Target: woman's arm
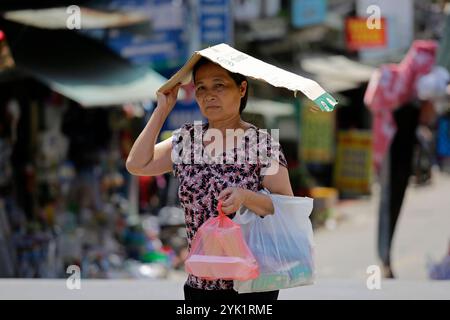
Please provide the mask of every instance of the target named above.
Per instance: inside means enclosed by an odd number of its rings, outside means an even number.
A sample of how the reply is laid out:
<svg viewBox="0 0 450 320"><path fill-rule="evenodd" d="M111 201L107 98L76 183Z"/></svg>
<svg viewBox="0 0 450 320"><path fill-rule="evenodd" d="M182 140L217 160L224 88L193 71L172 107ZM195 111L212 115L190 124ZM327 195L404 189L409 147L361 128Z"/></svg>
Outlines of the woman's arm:
<svg viewBox="0 0 450 320"><path fill-rule="evenodd" d="M157 93L158 100L157 105L151 117L145 127L136 140L128 156L126 163L126 167L129 172L134 175L140 175L153 176L172 171L171 149L172 151L171 138L157 144L156 143L157 138L164 123L174 106L176 102L178 91L180 86L179 85L164 93Z"/></svg>
<svg viewBox="0 0 450 320"><path fill-rule="evenodd" d="M220 192L219 199L223 200L222 209L225 214L230 214L236 212L240 207L242 205L246 207L258 215L263 216L270 214L273 214L274 210L270 196L244 189L238 188L228 188ZM271 192L269 193L293 196L293 194L289 178L288 169L280 165L276 173L272 175L265 176L263 180L263 186Z"/></svg>

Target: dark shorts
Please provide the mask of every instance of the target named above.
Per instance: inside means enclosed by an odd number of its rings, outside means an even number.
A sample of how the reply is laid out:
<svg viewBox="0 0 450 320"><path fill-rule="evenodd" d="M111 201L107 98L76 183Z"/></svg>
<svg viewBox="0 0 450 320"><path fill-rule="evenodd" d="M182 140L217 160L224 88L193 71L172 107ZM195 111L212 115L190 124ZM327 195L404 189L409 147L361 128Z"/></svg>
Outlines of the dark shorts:
<svg viewBox="0 0 450 320"><path fill-rule="evenodd" d="M205 290L201 289L193 288L185 284L184 287L184 295L186 301L214 301L218 302L231 301L274 301L278 299L279 292L278 290L274 291L252 293L238 294L234 289L228 290Z"/></svg>

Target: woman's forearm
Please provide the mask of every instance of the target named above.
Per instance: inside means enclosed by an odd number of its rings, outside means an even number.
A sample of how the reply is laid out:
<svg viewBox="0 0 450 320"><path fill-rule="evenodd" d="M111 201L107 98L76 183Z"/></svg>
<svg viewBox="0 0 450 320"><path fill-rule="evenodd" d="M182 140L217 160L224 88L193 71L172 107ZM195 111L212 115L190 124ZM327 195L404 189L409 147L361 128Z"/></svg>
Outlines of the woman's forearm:
<svg viewBox="0 0 450 320"><path fill-rule="evenodd" d="M243 205L258 215L263 216L275 213L272 201L270 196L248 190L243 189L242 192L244 192L244 200Z"/></svg>
<svg viewBox="0 0 450 320"><path fill-rule="evenodd" d="M141 168L145 166L152 161L154 155L155 145L161 129L167 117L170 112L167 108L156 107L145 127L138 137L133 145L128 157L126 164L128 168Z"/></svg>

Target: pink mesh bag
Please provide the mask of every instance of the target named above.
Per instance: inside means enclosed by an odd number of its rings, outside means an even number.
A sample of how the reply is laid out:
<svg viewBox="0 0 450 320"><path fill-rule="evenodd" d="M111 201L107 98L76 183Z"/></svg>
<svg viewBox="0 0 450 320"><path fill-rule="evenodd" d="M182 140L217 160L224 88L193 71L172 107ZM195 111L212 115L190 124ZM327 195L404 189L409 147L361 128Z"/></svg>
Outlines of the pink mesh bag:
<svg viewBox="0 0 450 320"><path fill-rule="evenodd" d="M218 208L219 214L217 217L209 218L198 230L193 240L191 249L185 262L185 271L202 279L211 280L221 279L226 280L239 280L243 281L257 278L259 275L258 263L245 242L240 225L235 223L222 212L221 203L219 200Z"/></svg>

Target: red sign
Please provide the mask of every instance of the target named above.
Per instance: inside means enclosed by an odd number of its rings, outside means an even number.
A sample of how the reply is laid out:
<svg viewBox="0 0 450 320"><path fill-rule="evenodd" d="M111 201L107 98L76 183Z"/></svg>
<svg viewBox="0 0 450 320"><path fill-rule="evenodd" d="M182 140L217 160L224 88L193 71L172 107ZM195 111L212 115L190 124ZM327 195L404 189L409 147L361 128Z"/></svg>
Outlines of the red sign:
<svg viewBox="0 0 450 320"><path fill-rule="evenodd" d="M385 47L387 43L386 28L387 24L385 18L381 18L380 23L380 28L376 28L370 29L367 23L367 18L359 17L353 17L351 18L347 18L345 23L347 46L350 50L357 50L361 49L381 47Z"/></svg>

